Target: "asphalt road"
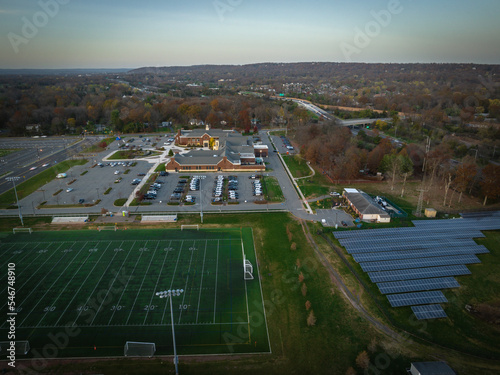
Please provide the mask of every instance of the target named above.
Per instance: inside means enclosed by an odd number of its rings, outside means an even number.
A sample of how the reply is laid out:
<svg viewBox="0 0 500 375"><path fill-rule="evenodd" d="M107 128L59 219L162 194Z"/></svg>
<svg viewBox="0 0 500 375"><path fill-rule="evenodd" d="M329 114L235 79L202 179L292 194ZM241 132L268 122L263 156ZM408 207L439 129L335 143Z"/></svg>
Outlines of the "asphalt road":
<svg viewBox="0 0 500 375"><path fill-rule="evenodd" d="M7 177L20 177L18 184L33 177L49 166L43 167L44 164L52 165L70 158L74 155L95 142L97 138L92 138L84 139L72 137L68 138L59 137L57 138L42 138L36 139L28 138L0 139L0 149L14 149L19 150L3 157L0 163L0 174L3 178L0 179L0 194L1 194L12 188L12 182L6 180Z"/></svg>

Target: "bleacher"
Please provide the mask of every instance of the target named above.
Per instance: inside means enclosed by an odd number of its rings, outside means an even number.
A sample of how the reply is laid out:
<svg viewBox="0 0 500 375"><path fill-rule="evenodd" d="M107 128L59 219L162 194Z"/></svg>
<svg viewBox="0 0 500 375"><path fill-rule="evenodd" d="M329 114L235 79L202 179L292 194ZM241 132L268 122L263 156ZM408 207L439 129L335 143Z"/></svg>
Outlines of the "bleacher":
<svg viewBox="0 0 500 375"><path fill-rule="evenodd" d="M88 222L89 218L88 216L54 216L52 220L52 224L79 224Z"/></svg>
<svg viewBox="0 0 500 375"><path fill-rule="evenodd" d="M141 223L148 222L177 222L177 215L143 215L141 221Z"/></svg>

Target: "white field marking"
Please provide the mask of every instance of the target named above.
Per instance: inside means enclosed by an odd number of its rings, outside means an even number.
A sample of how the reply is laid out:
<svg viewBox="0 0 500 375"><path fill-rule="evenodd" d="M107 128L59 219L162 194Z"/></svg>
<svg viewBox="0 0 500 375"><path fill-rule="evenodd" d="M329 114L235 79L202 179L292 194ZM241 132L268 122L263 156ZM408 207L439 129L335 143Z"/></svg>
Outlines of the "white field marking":
<svg viewBox="0 0 500 375"><path fill-rule="evenodd" d="M58 252L54 251L38 268L36 271L32 272L30 277L17 289L18 293L38 272L50 259L53 256ZM48 275L61 260L63 258L60 258L58 262L53 266L49 272L47 272L43 279L38 282L37 286L42 282L44 278L48 276ZM36 290L36 286L35 288L31 288L30 295L29 293L28 297ZM24 301L26 301L27 297L21 303L18 307L22 307L21 306ZM62 245L61 243L58 248L57 251Z"/></svg>
<svg viewBox="0 0 500 375"><path fill-rule="evenodd" d="M215 286L214 305L214 319L213 323L215 324L216 320L216 309L217 291L217 286L218 270L218 266L219 248L219 239L217 242L217 252L216 269L215 282Z"/></svg>
<svg viewBox="0 0 500 375"><path fill-rule="evenodd" d="M191 267L193 255L195 252L196 251L191 251L191 255L189 264L188 269L188 271L185 284L183 296L181 304L184 305L185 297L187 293L187 287L189 280L190 267ZM178 322L179 324L182 316L183 309L181 309L179 316ZM193 243L193 247L194 247L196 242L194 240Z"/></svg>
<svg viewBox="0 0 500 375"><path fill-rule="evenodd" d="M138 297L141 293L143 284L147 276L153 260L156 253L158 249L159 243L159 241L156 246L153 254L151 258L147 269L144 273L144 275L141 284L137 293L134 301L130 309L130 311L129 315L125 324L128 324L128 322L131 316L134 307L137 301ZM125 286L124 290L124 292L126 288ZM135 271L135 266L134 269Z"/></svg>
<svg viewBox="0 0 500 375"><path fill-rule="evenodd" d="M90 299L96 290L104 275L107 271L111 265L115 257L118 253L119 252L114 252L114 254L112 258L109 262L106 268L103 272L101 276L90 294L89 295L86 301L83 305L84 306L88 305L88 303ZM76 325L76 323L84 309L81 309L78 314L74 321ZM105 250L106 251L109 247L111 244L111 242ZM123 243L118 247L122 248ZM94 313L97 314L97 312Z"/></svg>
<svg viewBox="0 0 500 375"><path fill-rule="evenodd" d="M257 253L255 249L255 243L253 240L254 239L253 228L250 228L252 233L252 235L253 251L255 256L257 275L256 275L259 282L260 289L261 295L262 307L264 315L264 319L265 321L268 340L268 344L269 350L271 353L272 351L270 340L269 331L267 323L267 318L265 308L265 304L264 304L262 287L260 275L258 256Z"/></svg>
<svg viewBox="0 0 500 375"><path fill-rule="evenodd" d="M175 276L176 269L177 269L181 253L182 253L182 249L184 241L185 240L181 240L181 246L179 249L179 253L175 267L172 277L170 285L168 289L171 289L172 287ZM166 302L162 317L161 324L163 324L165 313L166 312L169 301L172 298L168 298ZM173 312L173 309L172 310Z"/></svg>
<svg viewBox="0 0 500 375"><path fill-rule="evenodd" d="M55 324L57 325L61 319L64 314L65 314L69 307L76 297L77 296L78 296L80 291L85 284L87 280L90 276L94 270L96 266L97 266L111 244L111 241L103 252L102 250L102 254L98 260L94 265L90 272L88 272L86 277L80 285L80 286L76 292L74 293L72 298L66 306L65 310L63 312L60 316L58 320ZM93 254L94 253L89 252L89 256ZM95 246L96 247L98 246L98 242ZM76 318L75 321L73 322L76 322Z"/></svg>
<svg viewBox="0 0 500 375"><path fill-rule="evenodd" d="M81 268L83 266L84 262L83 261L77 271L73 272L73 275L70 280L66 283L64 287L59 293L55 300L50 303L50 306L56 306L56 303L60 297L74 278L78 273L78 272ZM45 313L37 324L39 327L42 321L49 312L50 311L46 311ZM72 263L86 245L87 243L78 251L78 252L68 266ZM44 297L47 292L50 291L51 287L56 283L54 282L49 288L44 295L40 300ZM63 272L67 270L67 266L66 269L62 272L58 278L61 277ZM91 254L90 252L87 256L87 260Z"/></svg>
<svg viewBox="0 0 500 375"><path fill-rule="evenodd" d="M164 324L160 324L160 323L144 325L138 324L133 324L125 325L121 324L105 325L78 325L77 328L99 328L122 327L160 327L171 326L171 322ZM209 326L232 325L246 325L249 323L244 321L245 322L236 322L216 323L216 324L208 322L206 323L187 323L175 324L175 326ZM29 329L50 328L54 329L61 328L67 328L67 326L26 326L25 329Z"/></svg>
<svg viewBox="0 0 500 375"><path fill-rule="evenodd" d="M140 259L142 258L142 253L143 255L144 251L140 251L140 254L136 261L136 262L132 271L128 279L126 284L123 289L118 301L116 304L118 307L120 304L121 300L130 281L138 264ZM108 325L110 325L112 319L113 319L115 312L116 314L117 309L114 309L112 314L108 322ZM132 309L131 307L130 314L132 313ZM131 250L129 250L129 253L133 251ZM128 322L128 318L126 323L127 324Z"/></svg>
<svg viewBox="0 0 500 375"><path fill-rule="evenodd" d="M41 254L39 254L25 267L23 267L23 270L16 274L17 279L21 278L20 277L23 273ZM32 254L30 251L25 251L26 255L21 259L14 262L17 264L21 264L24 259L29 255ZM0 292L0 296L6 294L7 288L8 285L6 283L6 287ZM5 269L8 263L9 263L11 259L10 257L4 265L3 264L1 269ZM23 247L24 250L24 247L28 245L26 243ZM1 307L3 308L5 305Z"/></svg>
<svg viewBox="0 0 500 375"><path fill-rule="evenodd" d="M48 275L52 273L53 270L65 256L67 254L64 254L54 265L51 269L50 271L46 272L45 276L39 280L39 281L36 286L31 289L30 293L26 296L18 307L23 307L21 306L25 303L23 302L31 299L29 298L34 291L38 289L39 285L43 282ZM18 327L22 329L22 323L28 318L38 305L42 299L38 299L38 301L34 307L33 307L24 320L20 323ZM61 247L64 242L57 248L56 252L55 250L51 256L51 258L54 254L58 253L59 248Z"/></svg>
<svg viewBox="0 0 500 375"><path fill-rule="evenodd" d="M109 286L105 296L103 299L92 320L90 324L91 326L98 315L101 310L102 307L114 283L118 277L122 268L129 256L132 252L133 251L129 250L118 271L117 271L115 276L112 282ZM142 251L139 257L139 258L142 257Z"/></svg>
<svg viewBox="0 0 500 375"><path fill-rule="evenodd" d="M243 280L244 282L245 289L246 305L247 314L248 330L249 343L251 343L251 335L249 313L248 295L247 290L247 280Z"/></svg>
<svg viewBox="0 0 500 375"><path fill-rule="evenodd" d="M150 299L149 305L150 307L153 303L153 299L156 295L158 285L161 275L163 271L166 260L170 251L166 251L165 254L165 255L157 280ZM144 326L146 322L146 320L150 310L148 309L146 312L146 313L143 324ZM172 241L172 240L171 239L168 246L170 249Z"/></svg>
<svg viewBox="0 0 500 375"><path fill-rule="evenodd" d="M198 319L200 307L201 295L202 291L203 279L204 272L205 262L207 247L207 241L205 241L205 246L203 262L202 270L201 275L200 290L197 308L196 321L196 323L198 323Z"/></svg>
<svg viewBox="0 0 500 375"><path fill-rule="evenodd" d="M0 254L0 259L5 259L7 260L1 265L1 269L4 269L9 262L10 264L11 259L15 257L18 254L11 253L11 254L10 258L6 259L6 257L6 255L12 248L16 246L16 243L12 244L11 244L9 248L3 251L2 250L2 254ZM23 247L24 250L24 247L28 245L26 243ZM24 260L24 257L23 258Z"/></svg>

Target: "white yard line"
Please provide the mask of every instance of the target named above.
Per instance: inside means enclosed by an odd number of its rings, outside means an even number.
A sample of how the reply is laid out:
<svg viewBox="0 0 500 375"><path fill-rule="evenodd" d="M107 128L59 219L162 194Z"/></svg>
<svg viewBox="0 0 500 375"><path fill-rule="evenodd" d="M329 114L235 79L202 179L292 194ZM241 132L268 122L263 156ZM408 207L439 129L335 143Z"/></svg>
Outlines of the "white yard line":
<svg viewBox="0 0 500 375"><path fill-rule="evenodd" d="M194 248L197 250L191 250L191 255L189 264L188 269L188 271L186 279L186 283L185 283L183 296L181 304L184 305L185 297L187 293L187 286L189 281L189 277L190 269L194 252L198 250L194 247L196 243L197 242L193 241L193 248ZM182 316L183 309L181 309L179 316L178 322L179 324Z"/></svg>
<svg viewBox="0 0 500 375"><path fill-rule="evenodd" d="M118 252L115 252L112 258L109 262L106 268L103 272L91 293L89 295L86 301L83 305L83 307L87 306L87 305L102 279L113 262L114 259ZM81 314L84 310L84 308L82 308L79 312L77 316L74 321L76 324L76 322L79 318ZM110 246L112 242L111 241L108 247ZM123 243L120 246L121 249ZM105 252L107 249L106 247ZM97 314L97 312L94 313Z"/></svg>
<svg viewBox="0 0 500 375"><path fill-rule="evenodd" d="M164 267L169 251L165 251L165 256L159 273L158 276L155 286L153 290L149 304L150 307L153 303L153 300L156 295L157 290L159 281L161 277ZM150 310L148 309L145 316L143 324L147 323L146 322L146 320ZM168 247L169 249L171 246L172 241L170 240Z"/></svg>
<svg viewBox="0 0 500 375"><path fill-rule="evenodd" d="M37 290L39 285L44 281L47 276L51 274L53 270L59 263L63 258L65 258L66 253L64 253L64 254L54 265L51 269L50 271L46 272L44 277L40 280L34 288L32 288L30 293L25 297L23 301L19 307L22 307L24 301L30 300L29 298L33 292ZM38 301L34 307L33 307L24 320L20 323L18 327L22 329L22 323L28 318L38 305L42 299L38 299ZM56 253L57 253L59 249L62 245L62 242L61 245L55 250L51 256L51 257Z"/></svg>
<svg viewBox="0 0 500 375"><path fill-rule="evenodd" d="M139 290L136 295L135 299L131 307L129 315L125 324L129 324L128 323L134 307L139 295L141 294L143 284L148 274L148 272L151 266L151 264L158 248L159 244L159 242L158 242L155 248L155 250L152 256L147 269L145 273L144 274L143 279L139 288Z"/></svg>
<svg viewBox="0 0 500 375"><path fill-rule="evenodd" d="M55 304L60 297L64 292L73 279L78 273L79 269L80 270L84 263L82 263L79 268L78 271L73 272L73 275L69 282L66 283L64 287L59 293L56 299L50 303L50 306L56 306ZM42 298L41 296L40 301L43 297L44 298L45 294L49 291L55 283L62 275L69 265L73 264L72 263L75 259L80 253L85 246L85 244L78 252L71 262L68 265L63 272L62 271L58 278L46 292ZM37 324L37 326L39 326L43 320L49 312L50 311L46 311L44 315L42 317ZM90 255L90 252L87 258L87 260Z"/></svg>
<svg viewBox="0 0 500 375"><path fill-rule="evenodd" d="M108 295L114 283L118 277L122 268L129 256L132 252L132 250L129 250L127 255L123 261L112 282L109 286L105 296L103 299L92 320L89 325L92 325L97 316L101 310L102 307L107 298ZM139 258L142 257L142 251L141 253Z"/></svg>
<svg viewBox="0 0 500 375"><path fill-rule="evenodd" d="M97 266L107 250L112 243L112 241L111 241L106 248L102 253L101 257L98 260L94 265L91 271L87 273L87 275L76 292L74 293L73 297L66 307L62 314L60 316L58 320L55 324L57 327L57 325L69 307L76 297L77 296L78 296L80 291L85 284L87 280L90 276L94 270L96 266ZM89 252L89 256L91 255ZM75 321L73 322L76 322L76 318ZM98 244L94 245L97 246L97 245Z"/></svg>
<svg viewBox="0 0 500 375"><path fill-rule="evenodd" d="M206 253L208 241L206 239L205 244L204 256L203 260L202 273L200 285L200 289L198 302L197 309L196 319L196 323L198 323L198 318L199 314L201 297L202 291L203 279L205 263Z"/></svg>
<svg viewBox="0 0 500 375"><path fill-rule="evenodd" d="M38 254L27 266L23 267L23 270L16 274L17 279L18 279L22 276L24 272L41 254ZM35 249L29 249L32 251L26 251L26 255L20 260L15 262L17 264L21 264L21 262ZM0 295L4 295L6 293L8 284L1 292L0 291ZM3 265L1 269L5 269L11 258L10 257L6 264L4 265ZM1 307L3 308L5 305ZM27 245L26 243L25 247Z"/></svg>
<svg viewBox="0 0 500 375"><path fill-rule="evenodd" d="M175 276L175 274L179 261L183 246L184 240L181 240L181 246L179 249L179 253L174 271L172 275L172 278L169 289L173 288L172 287ZM161 324L163 324L165 314L170 298L167 298L167 299L163 313L162 317Z"/></svg>

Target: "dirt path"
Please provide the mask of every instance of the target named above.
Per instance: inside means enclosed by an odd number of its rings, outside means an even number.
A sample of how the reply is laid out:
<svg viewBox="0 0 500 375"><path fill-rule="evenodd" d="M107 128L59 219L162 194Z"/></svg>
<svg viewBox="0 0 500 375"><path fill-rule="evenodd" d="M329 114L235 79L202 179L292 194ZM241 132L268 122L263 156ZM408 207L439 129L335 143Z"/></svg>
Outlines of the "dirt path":
<svg viewBox="0 0 500 375"><path fill-rule="evenodd" d="M310 232L308 227L303 220L300 220L304 233L309 243L311 244L320 260L329 273L332 281L344 295L354 308L362 314L365 319L378 329L387 335L397 340L403 340L402 336L388 326L378 320L374 317L364 308L359 300L358 300L344 283L341 277L335 269L331 265L314 240Z"/></svg>

